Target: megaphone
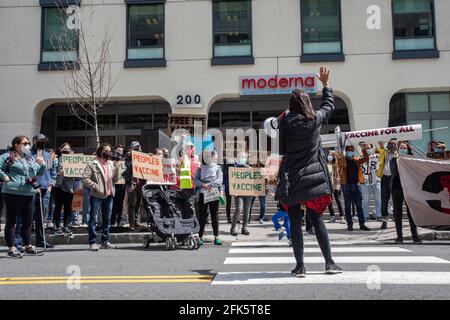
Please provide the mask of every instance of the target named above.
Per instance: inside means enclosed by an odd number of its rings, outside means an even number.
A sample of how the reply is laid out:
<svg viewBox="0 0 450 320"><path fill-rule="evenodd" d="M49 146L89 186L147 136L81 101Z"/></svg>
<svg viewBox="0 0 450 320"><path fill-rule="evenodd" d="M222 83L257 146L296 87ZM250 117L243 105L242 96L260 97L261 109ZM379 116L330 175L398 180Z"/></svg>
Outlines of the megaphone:
<svg viewBox="0 0 450 320"><path fill-rule="evenodd" d="M274 138L276 137L276 131L278 128L278 118L274 117L269 117L271 118L266 119L263 124L263 128L265 129L266 133L269 137Z"/></svg>

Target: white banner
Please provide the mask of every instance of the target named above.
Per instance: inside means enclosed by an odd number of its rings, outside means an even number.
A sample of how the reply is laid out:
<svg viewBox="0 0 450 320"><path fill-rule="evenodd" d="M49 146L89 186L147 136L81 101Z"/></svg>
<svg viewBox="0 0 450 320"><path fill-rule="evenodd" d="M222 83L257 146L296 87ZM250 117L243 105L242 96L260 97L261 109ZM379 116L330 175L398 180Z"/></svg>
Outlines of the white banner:
<svg viewBox="0 0 450 320"><path fill-rule="evenodd" d="M419 158L411 156L402 156L398 158L399 172L406 202L410 210L415 223L419 226L439 226L450 225L450 161Z"/></svg>

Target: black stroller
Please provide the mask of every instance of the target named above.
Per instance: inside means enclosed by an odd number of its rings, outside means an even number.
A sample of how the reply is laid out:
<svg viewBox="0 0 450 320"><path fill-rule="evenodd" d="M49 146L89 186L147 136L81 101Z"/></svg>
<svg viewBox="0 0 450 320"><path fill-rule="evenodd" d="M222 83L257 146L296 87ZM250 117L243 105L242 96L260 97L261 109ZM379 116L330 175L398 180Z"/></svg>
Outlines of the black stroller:
<svg viewBox="0 0 450 320"><path fill-rule="evenodd" d="M197 250L200 246L200 239L198 235L199 229L199 223L190 205L189 201L179 188L170 190L168 186L147 184L143 188L143 197L148 219L147 226L152 234L144 236L144 247L148 248L151 242L155 242L155 234L163 240L165 240L166 250L175 250L177 246L181 246L185 245L191 250Z"/></svg>

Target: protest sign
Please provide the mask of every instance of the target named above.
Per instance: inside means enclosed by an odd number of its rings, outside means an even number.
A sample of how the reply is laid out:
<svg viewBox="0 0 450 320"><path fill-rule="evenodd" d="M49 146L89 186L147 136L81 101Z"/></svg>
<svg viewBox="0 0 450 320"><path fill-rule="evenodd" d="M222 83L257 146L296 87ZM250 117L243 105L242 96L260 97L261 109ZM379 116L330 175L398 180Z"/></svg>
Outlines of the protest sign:
<svg viewBox="0 0 450 320"><path fill-rule="evenodd" d="M172 158L163 158L162 163L163 161L163 171L164 181L165 183L176 184L176 160Z"/></svg>
<svg viewBox="0 0 450 320"><path fill-rule="evenodd" d="M392 139L396 139L401 141L416 140L422 140L422 127L420 123L416 125L408 125L396 127L356 131L346 132L344 134L347 141L355 145L363 141L367 143L375 143L381 141L387 142Z"/></svg>
<svg viewBox="0 0 450 320"><path fill-rule="evenodd" d="M397 161L398 162L399 174L406 202L409 208L415 224L419 226L446 226L450 225L450 161L420 158L409 156L400 156Z"/></svg>
<svg viewBox="0 0 450 320"><path fill-rule="evenodd" d="M83 189L78 189L80 190L76 190L74 193L72 204L72 210L74 211L81 212L83 208Z"/></svg>
<svg viewBox="0 0 450 320"><path fill-rule="evenodd" d="M220 192L218 188L211 188L211 190L205 190L204 195L204 204L215 201L218 201L220 197Z"/></svg>
<svg viewBox="0 0 450 320"><path fill-rule="evenodd" d="M94 156L79 154L64 154L61 156L64 173L64 177L68 177L79 178L81 177L87 165L96 158Z"/></svg>
<svg viewBox="0 0 450 320"><path fill-rule="evenodd" d="M141 179L148 180L148 183L164 183L163 171L162 156L151 156L145 153L139 152L132 150L132 159L133 177Z"/></svg>
<svg viewBox="0 0 450 320"><path fill-rule="evenodd" d="M265 196L265 180L263 174L259 168L241 168L229 167L229 182L230 195L235 196Z"/></svg>
<svg viewBox="0 0 450 320"><path fill-rule="evenodd" d="M175 130L180 129L187 130L189 134L194 135L194 123L197 121L201 123L202 129L202 133L206 131L207 127L206 116L204 115L180 114L169 114L168 125L168 133L169 137Z"/></svg>
<svg viewBox="0 0 450 320"><path fill-rule="evenodd" d="M121 161L117 162L119 163L119 179L117 183L118 184L125 184L125 179L123 178L123 174L125 171L126 170L125 161Z"/></svg>

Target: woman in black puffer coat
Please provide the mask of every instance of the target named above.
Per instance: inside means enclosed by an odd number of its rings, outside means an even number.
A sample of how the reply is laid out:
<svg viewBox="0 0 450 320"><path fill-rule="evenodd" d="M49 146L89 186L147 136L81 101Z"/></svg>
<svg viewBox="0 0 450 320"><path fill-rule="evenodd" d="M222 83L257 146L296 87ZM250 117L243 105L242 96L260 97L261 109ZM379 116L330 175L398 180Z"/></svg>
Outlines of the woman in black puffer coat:
<svg viewBox="0 0 450 320"><path fill-rule="evenodd" d="M291 223L291 237L297 265L292 274L299 277L304 277L306 272L304 265L304 248L301 224L301 207L305 205L307 217L313 224L318 242L326 263L325 269L327 273L339 273L343 270L333 262L327 230L322 218L323 211L327 208L331 201L332 187L320 138L321 126L326 123L334 110L334 99L333 92L329 85L329 70L322 66L317 76L323 85L323 94L322 103L319 110L314 110L308 96L295 89L289 100L289 111L279 123L280 143L280 154L284 156L279 173L279 182L276 195L281 202L289 206L288 212Z"/></svg>

